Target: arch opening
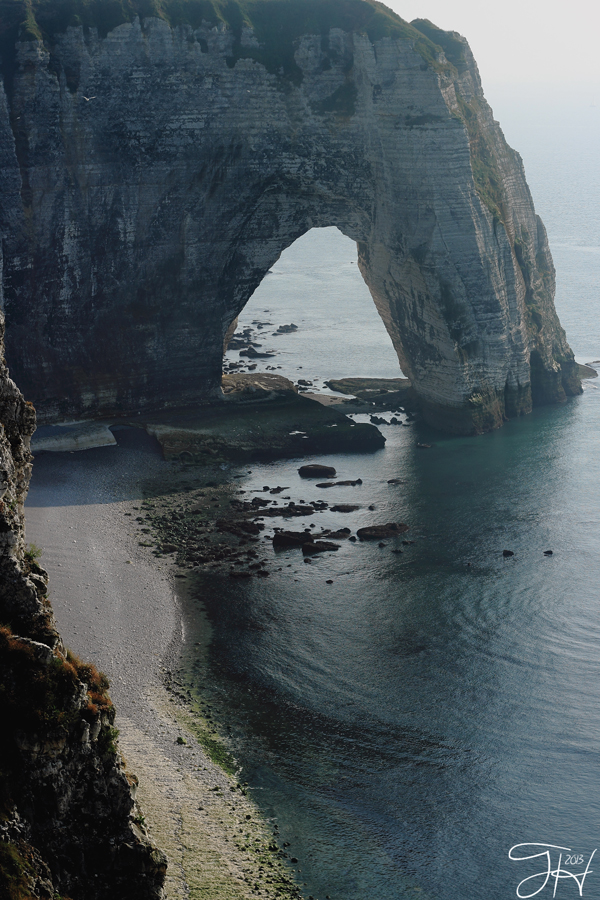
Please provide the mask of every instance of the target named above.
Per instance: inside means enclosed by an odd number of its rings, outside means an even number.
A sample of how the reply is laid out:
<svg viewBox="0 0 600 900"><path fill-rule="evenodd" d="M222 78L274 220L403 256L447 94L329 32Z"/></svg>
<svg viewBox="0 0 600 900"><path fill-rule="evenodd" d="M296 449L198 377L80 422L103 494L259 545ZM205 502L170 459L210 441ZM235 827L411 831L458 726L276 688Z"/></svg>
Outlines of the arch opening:
<svg viewBox="0 0 600 900"><path fill-rule="evenodd" d="M223 364L223 374L271 372L289 379L297 384L306 381L311 392L331 393L327 381L348 377L394 379L403 377L396 351L359 270L357 244L335 226L311 228L285 250L250 297L227 335Z"/></svg>

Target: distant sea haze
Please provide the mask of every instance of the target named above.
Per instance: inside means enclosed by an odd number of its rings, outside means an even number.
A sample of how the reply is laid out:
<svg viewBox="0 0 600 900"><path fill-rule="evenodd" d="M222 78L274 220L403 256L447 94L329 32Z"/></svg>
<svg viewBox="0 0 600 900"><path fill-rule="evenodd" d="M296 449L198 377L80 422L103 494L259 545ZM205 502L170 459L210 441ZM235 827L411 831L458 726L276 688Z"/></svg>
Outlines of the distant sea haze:
<svg viewBox="0 0 600 900"><path fill-rule="evenodd" d="M343 479L362 478L362 485L327 490L330 504L351 500L361 508L353 514L321 513L318 527L357 527L374 522L408 522L413 545L352 543L308 566L292 551L282 553L270 579L234 586L218 576L207 578L203 593L214 630L206 672L241 735L238 755L252 793L298 860L306 895L335 900L394 900L407 897L443 900L507 900L527 877L519 893L555 897L600 895L600 869L577 881L599 844L600 627L597 614L600 577L600 389L591 379L581 396L558 408L544 408L479 438L451 438L419 426L383 426L387 448L372 455L327 457ZM355 248L334 229L310 233L286 252L249 303L239 323L270 322L255 339L279 354L256 365L321 386L327 378L345 376L398 377L397 357L357 270ZM524 96L521 108L497 90L494 111L512 145L521 152L538 212L546 225L557 271L559 316L579 362L600 360L600 180L597 163L600 129L599 109L572 100L564 109ZM240 486L248 491L267 485L291 485L308 503L324 495L313 483L298 484L297 460L240 468ZM568 848L525 860L510 848L526 842ZM295 334L272 337L278 325L297 323ZM555 872L544 888L544 871Z"/></svg>

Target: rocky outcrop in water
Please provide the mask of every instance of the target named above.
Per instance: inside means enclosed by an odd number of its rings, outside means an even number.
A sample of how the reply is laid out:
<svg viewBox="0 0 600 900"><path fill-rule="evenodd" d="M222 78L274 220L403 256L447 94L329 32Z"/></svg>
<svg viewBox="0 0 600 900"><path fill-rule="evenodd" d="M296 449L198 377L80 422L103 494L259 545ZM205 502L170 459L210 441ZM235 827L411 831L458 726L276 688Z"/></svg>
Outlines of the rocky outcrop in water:
<svg viewBox="0 0 600 900"><path fill-rule="evenodd" d="M581 390L573 356L553 308L554 271L543 224L536 215L519 155L508 147L483 95L477 68L465 39L420 20L409 25L372 0L249 0L245 3L193 0L184 7L168 0L160 4L46 4L4 0L3 87L0 93L1 210L4 288L12 372L43 420L182 405L219 396L224 337L235 318L283 250L310 228L335 225L358 244L360 269L428 420L446 429L468 433L486 430L543 402L556 402Z"/></svg>
<svg viewBox="0 0 600 900"><path fill-rule="evenodd" d="M83 663L63 648L46 595L47 575L37 563L35 548L26 548L24 541L23 504L32 468L28 442L35 427L35 412L10 379L3 360L3 321L0 317L0 582L0 719L3 734L0 743L0 896L22 900L67 896L73 900L113 900L126 897L141 900L160 900L167 858L148 841L134 807L135 777L126 772L115 744L114 709L108 695L106 679L93 666Z"/></svg>

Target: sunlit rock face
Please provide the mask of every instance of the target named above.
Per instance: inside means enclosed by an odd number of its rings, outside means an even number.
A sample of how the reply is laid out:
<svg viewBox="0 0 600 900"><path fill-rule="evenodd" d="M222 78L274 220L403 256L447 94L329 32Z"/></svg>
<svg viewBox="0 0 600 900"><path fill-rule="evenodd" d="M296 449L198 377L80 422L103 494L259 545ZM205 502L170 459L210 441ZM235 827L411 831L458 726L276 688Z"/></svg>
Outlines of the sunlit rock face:
<svg viewBox="0 0 600 900"><path fill-rule="evenodd" d="M311 227L336 226L358 244L360 269L426 415L433 424L459 433L483 432L531 409L532 402L555 402L581 390L572 354L554 310L554 272L544 227L536 216L519 155L509 148L482 95L477 69L465 40L420 21L411 26L372 3L326 0L322 20L294 18L294 33L277 30L277 16L314 8L311 0L285 0L267 4L252 0L256 22L223 21L217 5L205 21L172 25L160 18L135 19L111 28L57 26L18 43L5 66L5 90L0 101L0 136L4 286L9 356L12 374L42 421L186 404L219 396L223 339L229 326L283 250ZM349 10L365 12L361 21L351 20Z"/></svg>

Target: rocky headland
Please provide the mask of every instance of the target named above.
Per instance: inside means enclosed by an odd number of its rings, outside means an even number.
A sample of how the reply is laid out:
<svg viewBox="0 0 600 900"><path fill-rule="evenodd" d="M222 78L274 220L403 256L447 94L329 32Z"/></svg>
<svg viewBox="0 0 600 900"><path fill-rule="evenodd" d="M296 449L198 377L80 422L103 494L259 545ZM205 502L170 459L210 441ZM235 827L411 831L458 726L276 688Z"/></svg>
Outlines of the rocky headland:
<svg viewBox="0 0 600 900"><path fill-rule="evenodd" d="M2 85L0 89L0 228L3 244L3 289L8 329L7 353L14 376L44 422L186 406L221 397L222 347L240 310L285 248L311 228L334 225L357 243L361 271L427 419L439 427L465 434L486 431L530 410L533 403L557 402L580 391L579 374L554 308L554 271L543 224L536 215L519 155L509 147L484 98L477 68L465 39L422 20L408 24L374 0L238 0L194 0L184 8L173 0L113 5L6 0L2 4Z"/></svg>

